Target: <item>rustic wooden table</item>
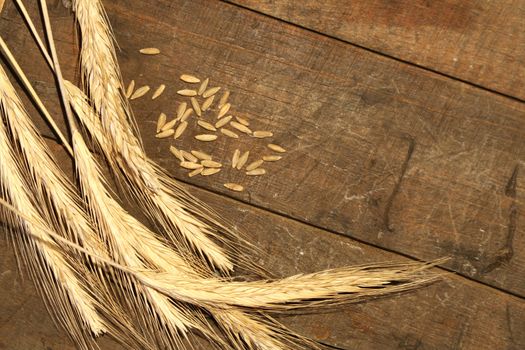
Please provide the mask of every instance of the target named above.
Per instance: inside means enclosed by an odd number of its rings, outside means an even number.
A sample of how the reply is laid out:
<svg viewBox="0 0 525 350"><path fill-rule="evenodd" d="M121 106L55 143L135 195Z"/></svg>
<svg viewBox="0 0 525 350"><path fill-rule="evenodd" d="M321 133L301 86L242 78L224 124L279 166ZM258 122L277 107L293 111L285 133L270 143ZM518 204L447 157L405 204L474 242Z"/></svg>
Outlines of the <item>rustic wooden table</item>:
<svg viewBox="0 0 525 350"><path fill-rule="evenodd" d="M121 50L118 55L126 83L133 79L140 85L168 85L165 93L158 99L143 98L132 102L147 153L196 195L242 229L266 254L260 261L278 276L352 264L452 257L440 270L447 273L444 281L412 293L345 307L336 312L282 317L283 322L299 332L340 349L525 349L525 183L523 179L525 150L525 1L356 1L192 0L117 0L104 2ZM268 175L246 179L230 170L213 176L188 178L168 149L174 140L156 140L154 126L160 111L173 115L181 99L175 92L183 86L177 76L190 72L232 90L230 98L238 113L275 132L275 142L289 150L282 160L267 166ZM55 328L30 282L21 278L12 253L2 233L0 247L0 349L74 349L66 336ZM8 1L0 19L0 31L54 113L60 115L52 78L12 2ZM58 0L50 2L55 34L65 76L78 82L78 41L71 12ZM256 150L259 146L247 137L236 140L223 137L200 148L226 160L236 148ZM69 160L45 124L33 113L61 164L68 166ZM221 185L233 179L246 183L246 192L230 192ZM142 47L160 47L161 55L146 58L137 52ZM196 130L186 133L176 144L182 147L191 143ZM105 337L100 342L102 350L121 348ZM36 6L28 1L32 16L37 19Z"/></svg>

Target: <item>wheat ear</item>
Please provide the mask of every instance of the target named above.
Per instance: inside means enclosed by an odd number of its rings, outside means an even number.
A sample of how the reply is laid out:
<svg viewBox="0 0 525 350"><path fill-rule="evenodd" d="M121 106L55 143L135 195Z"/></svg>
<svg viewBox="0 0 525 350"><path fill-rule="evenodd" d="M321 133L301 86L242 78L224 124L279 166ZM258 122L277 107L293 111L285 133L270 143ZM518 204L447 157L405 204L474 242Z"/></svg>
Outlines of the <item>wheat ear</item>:
<svg viewBox="0 0 525 350"><path fill-rule="evenodd" d="M3 119L0 123L0 151L2 155L0 162L0 181L1 193L18 209L24 212L32 219L28 221L21 219L9 218L6 212L1 213L4 218L8 218L13 227L11 231L12 240L24 266L28 268L31 276L55 320L65 328L75 342L85 349L89 349L93 340L90 332L95 335L106 332L106 327L103 320L97 315L97 302L90 293L88 288L80 281L81 271L74 269L79 267L61 253L59 248L49 236L41 227L51 228L33 201L33 194L28 191L30 186L26 181L28 177L22 173L22 167L8 139L7 131L4 126L4 120L15 118L19 115L18 106L10 99L6 89L10 91L10 86L6 86L1 76L4 72L0 66L0 107ZM30 233L32 237L24 236L17 231Z"/></svg>
<svg viewBox="0 0 525 350"><path fill-rule="evenodd" d="M201 264L209 263L224 273L233 270L233 261L238 261L246 270L257 270L253 263L241 256L239 252L238 235L220 224L216 215L176 185L162 170L147 158L140 142L133 132L134 119L127 100L123 94L121 79L110 29L100 0L75 0L73 3L82 38L81 55L81 65L86 86L95 109L101 118L103 132L95 136L104 137L98 141L115 173L120 175L129 188L150 218L162 226L164 233L180 247L195 252L198 259L193 262ZM220 241L220 246L214 241Z"/></svg>

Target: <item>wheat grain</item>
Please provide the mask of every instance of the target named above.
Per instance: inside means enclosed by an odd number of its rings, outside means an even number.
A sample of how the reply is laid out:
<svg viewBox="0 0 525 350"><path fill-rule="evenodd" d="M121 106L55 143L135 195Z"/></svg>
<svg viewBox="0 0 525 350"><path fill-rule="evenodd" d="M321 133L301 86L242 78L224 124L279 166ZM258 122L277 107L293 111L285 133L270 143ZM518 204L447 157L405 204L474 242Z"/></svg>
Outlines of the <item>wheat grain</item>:
<svg viewBox="0 0 525 350"><path fill-rule="evenodd" d="M184 132L186 129L188 125L188 124L186 121L182 121L175 131L174 138L175 139L179 138Z"/></svg>
<svg viewBox="0 0 525 350"><path fill-rule="evenodd" d="M197 115L197 116L201 117L202 116L202 112L200 108L199 104L196 98L195 97L191 97L191 99L190 99L193 109Z"/></svg>
<svg viewBox="0 0 525 350"><path fill-rule="evenodd" d="M210 96L204 101L201 107L202 112L203 111L207 111L208 109L212 104L214 100L215 96Z"/></svg>
<svg viewBox="0 0 525 350"><path fill-rule="evenodd" d="M272 137L273 135L273 133L269 131L264 131L258 130L253 132L253 136L257 138L265 138Z"/></svg>
<svg viewBox="0 0 525 350"><path fill-rule="evenodd" d="M132 79L128 86L126 90L125 96L129 99L133 93L135 86L135 81L133 80Z"/></svg>
<svg viewBox="0 0 525 350"><path fill-rule="evenodd" d="M225 135L231 138L235 138L236 139L240 137L237 134L230 130L225 128L221 128L220 131Z"/></svg>
<svg viewBox="0 0 525 350"><path fill-rule="evenodd" d="M174 135L175 131L176 130L170 129L166 129L168 130L161 131L160 133L156 134L156 137L160 139L161 138L166 138L171 136Z"/></svg>
<svg viewBox="0 0 525 350"><path fill-rule="evenodd" d="M252 133L251 129L250 129L244 125L240 123L233 121L229 123L231 124L230 125L236 129L242 132L250 135Z"/></svg>
<svg viewBox="0 0 525 350"><path fill-rule="evenodd" d="M143 96L147 93L149 92L150 88L148 85L146 85L139 88L131 95L130 100L134 100L139 98Z"/></svg>
<svg viewBox="0 0 525 350"><path fill-rule="evenodd" d="M205 91L207 87L209 82L209 78L206 78L201 84L199 87L198 91L198 95L201 96Z"/></svg>
<svg viewBox="0 0 525 350"><path fill-rule="evenodd" d="M194 176L198 175L202 172L204 168L203 167L199 167L201 168L198 168L188 173L188 175L190 178Z"/></svg>
<svg viewBox="0 0 525 350"><path fill-rule="evenodd" d="M199 159L196 156L189 152L182 150L181 149L181 153L184 158L191 162L198 163Z"/></svg>
<svg viewBox="0 0 525 350"><path fill-rule="evenodd" d="M182 161L184 162L180 162L180 166L184 168L193 170L196 169L204 167L201 164L188 161Z"/></svg>
<svg viewBox="0 0 525 350"><path fill-rule="evenodd" d="M231 104L229 103L227 103L221 107L218 113L218 119L222 118L229 110L231 106Z"/></svg>
<svg viewBox="0 0 525 350"><path fill-rule="evenodd" d="M185 112L187 107L187 103L186 102L182 102L177 109L177 111L176 118L180 120L183 116Z"/></svg>
<svg viewBox="0 0 525 350"><path fill-rule="evenodd" d="M195 150L191 150L191 154L201 160L211 160L212 158L212 156L204 152Z"/></svg>
<svg viewBox="0 0 525 350"><path fill-rule="evenodd" d="M158 116L156 131L157 133L161 131L163 126L165 125L167 116L163 113L160 113L159 118Z"/></svg>
<svg viewBox="0 0 525 350"><path fill-rule="evenodd" d="M286 151L285 149L278 145L274 144L268 144L267 147L272 150L276 152L283 153L287 152Z"/></svg>
<svg viewBox="0 0 525 350"><path fill-rule="evenodd" d="M237 117L235 117L237 121L241 124L245 126L249 126L250 125L249 121L244 118L236 116Z"/></svg>
<svg viewBox="0 0 525 350"><path fill-rule="evenodd" d="M209 176L217 173L220 172L221 169L219 168L204 168L201 173L202 176Z"/></svg>
<svg viewBox="0 0 525 350"><path fill-rule="evenodd" d="M263 164L264 160L261 159L253 162L246 166L246 171L250 171L255 169L259 167Z"/></svg>
<svg viewBox="0 0 525 350"><path fill-rule="evenodd" d="M200 79L192 75L186 74L184 74L180 76L180 78L181 80L187 83L199 83L200 81Z"/></svg>
<svg viewBox="0 0 525 350"><path fill-rule="evenodd" d="M218 108L220 108L225 104L227 103L230 93L229 91L225 91L220 100L218 106Z"/></svg>
<svg viewBox="0 0 525 350"><path fill-rule="evenodd" d="M211 96L216 94L221 88L222 87L214 87L205 91L202 95L203 98L207 98Z"/></svg>
<svg viewBox="0 0 525 350"><path fill-rule="evenodd" d="M228 123L232 118L232 116L228 116L226 117L225 117L216 122L215 126L217 129L222 127Z"/></svg>
<svg viewBox="0 0 525 350"><path fill-rule="evenodd" d="M218 168L222 167L222 164L218 162L211 160L202 160L201 163L204 167L209 168Z"/></svg>
<svg viewBox="0 0 525 350"><path fill-rule="evenodd" d="M183 90L178 90L177 93L182 96L190 97L198 95L196 94L198 93L194 90L188 89L181 89Z"/></svg>
<svg viewBox="0 0 525 350"><path fill-rule="evenodd" d="M204 142L213 141L217 139L217 135L209 134L198 134L200 135L196 135L195 138L196 139L200 141L206 141Z"/></svg>
<svg viewBox="0 0 525 350"><path fill-rule="evenodd" d="M185 160L180 150L179 150L175 147L174 146L170 146L170 151L178 160L182 162L185 161Z"/></svg>
<svg viewBox="0 0 525 350"><path fill-rule="evenodd" d="M166 87L166 85L165 84L161 84L155 91L152 96L152 100L154 100L160 96L164 91Z"/></svg>
<svg viewBox="0 0 525 350"><path fill-rule="evenodd" d="M140 53L146 55L156 55L160 53L160 50L157 48L144 48L139 50Z"/></svg>
<svg viewBox="0 0 525 350"><path fill-rule="evenodd" d="M181 119L182 122L186 122L187 120L191 115L193 111L193 109L191 108L187 109L186 110L182 116Z"/></svg>
<svg viewBox="0 0 525 350"><path fill-rule="evenodd" d="M262 175L266 173L266 170L262 168L258 168L246 172L246 175L253 176L257 176Z"/></svg>
<svg viewBox="0 0 525 350"><path fill-rule="evenodd" d="M165 124L161 129L161 131L174 128L174 127L178 120L179 119L175 118Z"/></svg>
<svg viewBox="0 0 525 350"><path fill-rule="evenodd" d="M234 183L225 183L224 186L225 187L233 191L240 192L244 190L244 187L242 185Z"/></svg>
<svg viewBox="0 0 525 350"><path fill-rule="evenodd" d="M281 157L283 156L271 155L269 156L263 156L263 160L267 162L272 162L277 161L283 158Z"/></svg>
<svg viewBox="0 0 525 350"><path fill-rule="evenodd" d="M240 154L240 150L238 149L236 149L233 154L232 159L232 163L231 161L232 168L236 168L237 165L239 160Z"/></svg>
<svg viewBox="0 0 525 350"><path fill-rule="evenodd" d="M217 129L211 124L203 120L198 120L197 123L200 126L205 129L209 131L216 131Z"/></svg>
<svg viewBox="0 0 525 350"><path fill-rule="evenodd" d="M248 159L250 153L251 152L247 151L240 156L236 166L237 170L243 169L242 168L246 163Z"/></svg>

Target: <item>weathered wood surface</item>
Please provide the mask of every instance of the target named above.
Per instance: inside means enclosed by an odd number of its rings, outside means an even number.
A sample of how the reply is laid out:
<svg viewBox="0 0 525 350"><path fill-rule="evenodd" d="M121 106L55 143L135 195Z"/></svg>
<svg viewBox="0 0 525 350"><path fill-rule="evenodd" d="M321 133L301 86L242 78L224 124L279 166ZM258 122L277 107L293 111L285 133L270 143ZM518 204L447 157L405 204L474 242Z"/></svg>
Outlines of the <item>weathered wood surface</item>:
<svg viewBox="0 0 525 350"><path fill-rule="evenodd" d="M125 80L135 79L138 85L167 83L168 88L162 97L152 102L148 97L132 102L148 153L178 178L329 230L353 237L377 246L426 260L449 255L453 258L446 266L462 274L519 295L525 295L525 244L523 207L524 189L520 168L525 158L525 124L523 117L525 105L370 53L225 3L200 1L143 3L132 1L114 1L106 6L122 51L119 55ZM205 144L193 140L192 136L203 131L194 126L179 141L154 139L155 119L161 110L173 116L182 98L174 93L184 86L176 77L187 72L211 77L213 84L231 89L232 111L250 119L254 128L269 128L276 133L275 141L289 150L282 161L266 166L269 176L246 179L241 173L226 169L216 176L188 178L168 151L170 143L185 149L195 147L212 153L220 160L229 160L235 148L251 149L254 154L262 154L266 141L244 137L236 141L221 136L217 142ZM74 78L78 53L71 35L72 21L65 9L58 7L53 14L66 76ZM38 80L42 91L51 90L49 73L32 65L33 57L19 54L22 63ZM232 180L246 183L248 191L233 195L221 185ZM138 53L138 48L157 46L163 51L160 56L144 57ZM4 11L6 31L14 32L24 29L8 25L17 12L9 8ZM13 42L20 52L33 45L28 36ZM213 112L204 118L215 120ZM140 32L133 30L140 23Z"/></svg>
<svg viewBox="0 0 525 350"><path fill-rule="evenodd" d="M178 178L221 195L191 188L194 192L251 233L270 257L265 262L272 270L284 275L355 263L401 258L380 248L424 259L450 255L453 259L447 267L469 277L521 296L525 295L523 209L524 105L368 52L225 3L202 1L166 1L147 2L119 0L105 3L122 51L119 55L125 80L135 79L138 84L168 84L164 96L152 102L149 97L132 102L148 153ZM449 276L447 281L412 294L353 306L335 314L291 317L285 321L300 332L347 349L519 349L525 346L524 300L458 276ZM249 179L227 168L216 176L187 178L167 149L172 144L185 149L196 148L212 153L227 164L233 150L238 147L260 155L266 142L244 137L236 141L222 137L215 143L203 144L192 140L198 129L193 124L180 141L154 139L154 124L159 111L173 115L181 98L174 93L184 85L176 78L182 73L195 73L231 90L232 111L251 120L253 125L275 131L275 141L289 150L282 161L265 166L269 175ZM24 283L24 293L16 291L18 284L12 256L1 254L0 274L2 289L0 321L0 349L52 348L69 349L68 341L54 330L30 287ZM44 97L54 96L52 79L11 3L7 3L0 22L0 29ZM63 69L67 78L77 80L77 50L71 14L56 1L51 11ZM247 192L236 194L225 190L221 183L233 180L247 184ZM158 46L163 53L155 58L138 55L138 48ZM254 208L256 206L302 221L308 225ZM324 229L352 237L364 243L327 233ZM58 112L56 98L48 106ZM106 342L102 349L117 348ZM224 198L232 195L243 203Z"/></svg>
<svg viewBox="0 0 525 350"><path fill-rule="evenodd" d="M344 349L437 349L522 349L525 345L525 304L523 300L448 272L441 282L417 291L379 300L343 307L339 310L327 313L280 317L283 322L300 333ZM291 220L225 197L190 186L190 191L216 208L227 220L232 221L266 254L258 261L280 277L302 272L310 272L347 265L388 261L401 261L406 259L395 254ZM0 349L44 349L48 350L73 349L65 335L55 329L29 281L21 282L13 256L2 233L0 243L0 283L3 287L0 296ZM101 345L101 350L122 349L105 337ZM58 163L67 165L70 161L62 152Z"/></svg>
<svg viewBox="0 0 525 350"><path fill-rule="evenodd" d="M522 22L525 17L525 0L479 1L447 0L443 1L409 0L386 1L382 0L359 0L355 1L335 0L322 1L308 0L299 2L267 0L226 0L265 14L401 59L521 99L525 99L525 27Z"/></svg>

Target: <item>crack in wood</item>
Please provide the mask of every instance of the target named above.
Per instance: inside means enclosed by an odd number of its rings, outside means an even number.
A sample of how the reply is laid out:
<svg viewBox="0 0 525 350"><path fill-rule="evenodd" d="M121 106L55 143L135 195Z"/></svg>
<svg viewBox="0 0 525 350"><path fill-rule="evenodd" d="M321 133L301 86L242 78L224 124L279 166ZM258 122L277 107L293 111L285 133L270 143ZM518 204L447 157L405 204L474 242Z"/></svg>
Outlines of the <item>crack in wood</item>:
<svg viewBox="0 0 525 350"><path fill-rule="evenodd" d="M390 212L395 198L399 192L401 185L406 173L410 161L414 152L416 144L415 140L410 134L405 134L401 137L408 142L408 147L407 154L401 168L399 177L395 184L393 189L386 203L383 218L383 223L386 230L391 233L396 233L390 222Z"/></svg>

